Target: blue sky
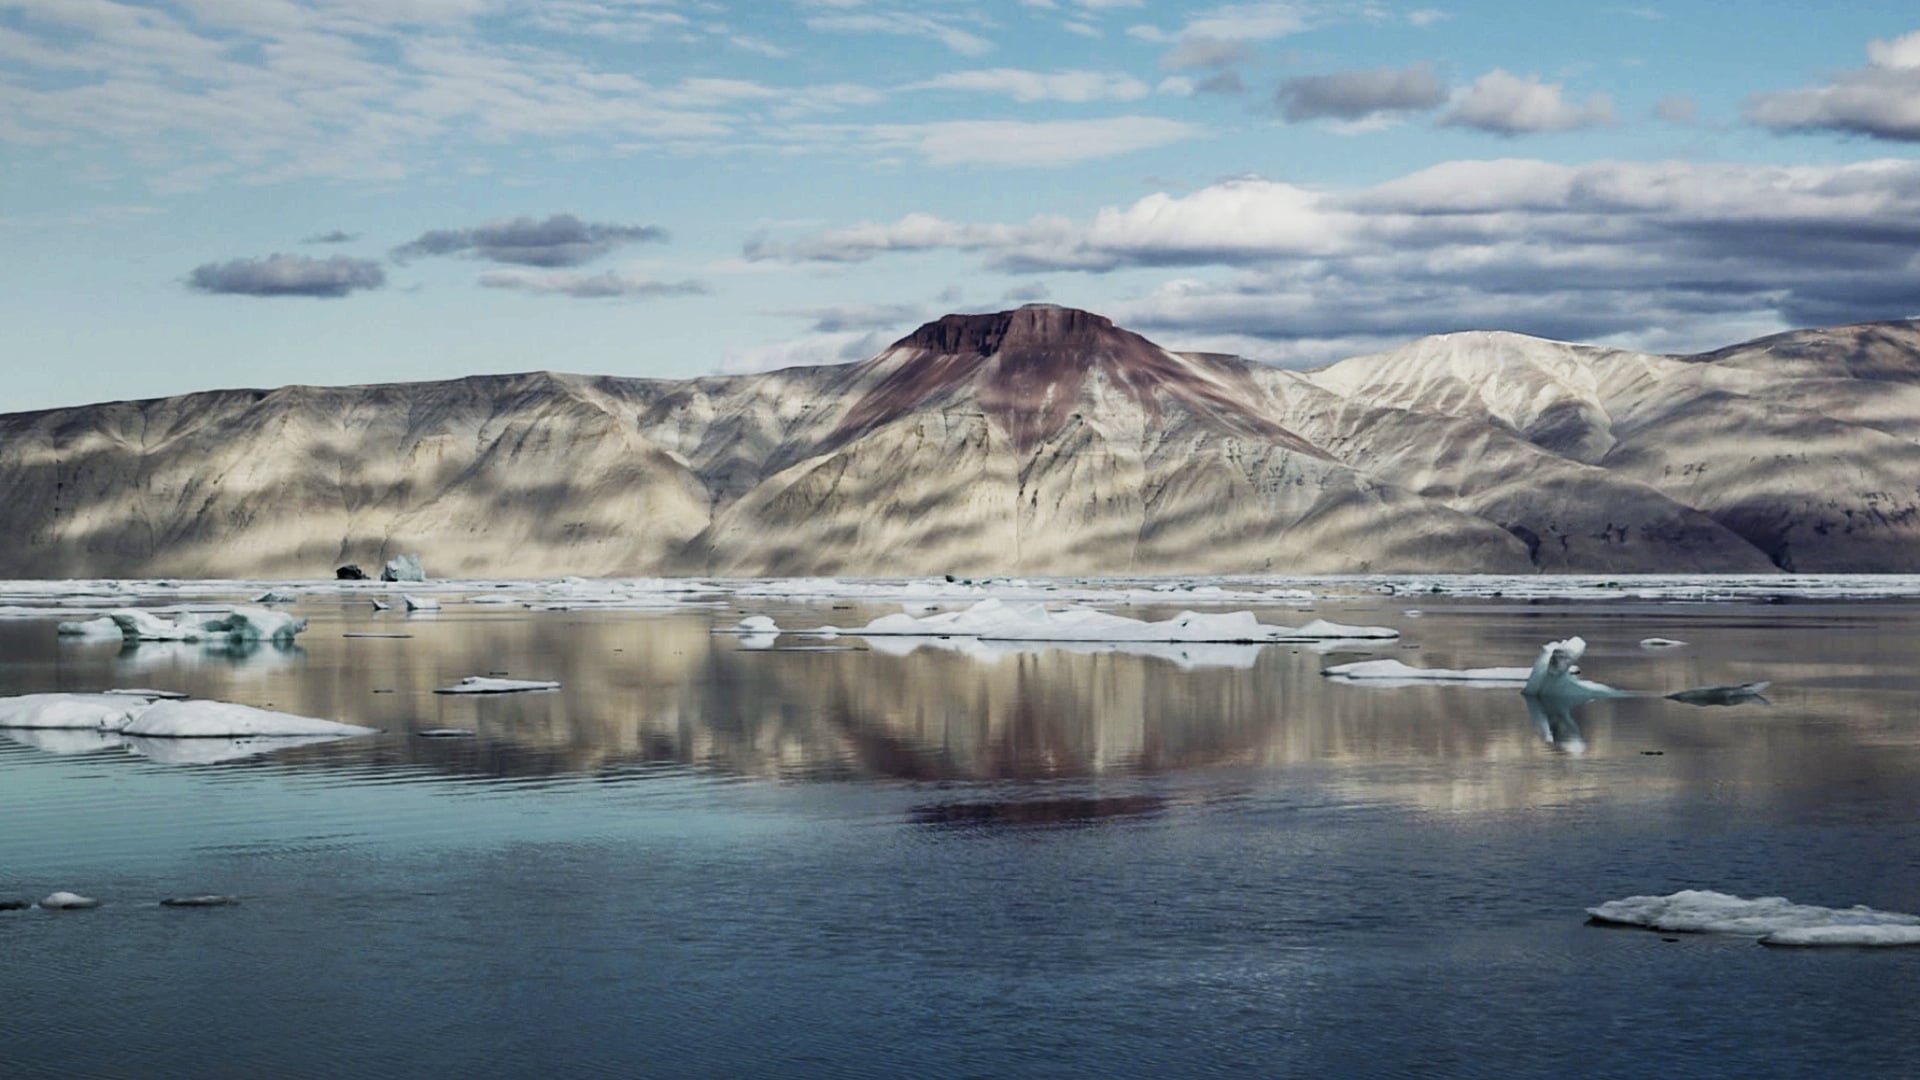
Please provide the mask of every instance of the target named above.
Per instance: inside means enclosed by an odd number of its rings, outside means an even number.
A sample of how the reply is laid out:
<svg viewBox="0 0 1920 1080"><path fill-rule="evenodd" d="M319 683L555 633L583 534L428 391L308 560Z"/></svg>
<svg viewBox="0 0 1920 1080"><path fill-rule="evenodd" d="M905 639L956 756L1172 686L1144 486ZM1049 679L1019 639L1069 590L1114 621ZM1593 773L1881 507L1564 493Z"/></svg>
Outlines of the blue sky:
<svg viewBox="0 0 1920 1080"><path fill-rule="evenodd" d="M539 368L664 378L863 358L931 316L1045 300L1099 310L1171 347L1227 350L1291 366L1319 363L1434 332L1485 327L1671 351L1706 348L1788 327L1920 314L1920 14L1910 2L1572 5L1502 2L1168 4L1109 0L1010 0L989 4L860 0L553 0L0 1L0 411L236 386L412 380Z"/></svg>

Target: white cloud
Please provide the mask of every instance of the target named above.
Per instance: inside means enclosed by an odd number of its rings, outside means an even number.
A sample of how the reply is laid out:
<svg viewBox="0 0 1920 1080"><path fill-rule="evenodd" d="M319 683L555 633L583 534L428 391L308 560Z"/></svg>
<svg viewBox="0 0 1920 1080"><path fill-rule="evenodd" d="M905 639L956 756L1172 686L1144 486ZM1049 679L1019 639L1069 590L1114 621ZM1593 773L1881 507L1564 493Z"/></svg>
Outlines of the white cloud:
<svg viewBox="0 0 1920 1080"><path fill-rule="evenodd" d="M1895 141L1920 141L1920 30L1888 40L1874 40L1867 45L1868 67L1840 73L1829 83L1786 91L1756 94L1748 99L1744 115L1755 124L1783 131L1833 131Z"/></svg>
<svg viewBox="0 0 1920 1080"><path fill-rule="evenodd" d="M1106 100L1127 101L1145 97L1151 90L1144 82L1124 74L1079 70L1044 72L1007 68L950 71L908 88L913 89L943 89L998 94L1023 102L1056 101L1081 103Z"/></svg>
<svg viewBox="0 0 1920 1080"><path fill-rule="evenodd" d="M1892 160L1833 166L1601 162L1577 167L1529 160L1453 161L1368 188L1331 192L1253 178L1220 182L1184 195L1157 194L1095 212L1083 222L1045 216L1018 224L966 223L923 214L760 243L746 253L751 260L860 261L895 252L970 251L1001 271L1059 273L1174 267L1226 270L1228 279L1183 278L1109 312L1145 328L1195 335L1247 334L1278 345L1268 355L1306 355L1319 342L1401 337L1444 329L1492 326L1579 340L1740 321L1806 325L1908 315L1920 306L1920 162Z"/></svg>
<svg viewBox="0 0 1920 1080"><path fill-rule="evenodd" d="M1441 125L1469 127L1505 135L1572 130L1615 123L1614 107L1607 95L1595 94L1579 105L1564 99L1562 83L1543 83L1537 75L1518 76L1496 68L1476 79L1466 93L1438 120Z"/></svg>
<svg viewBox="0 0 1920 1080"><path fill-rule="evenodd" d="M1035 167L1068 165L1155 147L1200 136L1204 130L1190 124L1159 117L1129 115L1097 119L1058 121L972 120L937 121L915 124L795 125L782 134L799 151L814 152L822 149L849 148L883 152L908 151L935 166L980 165Z"/></svg>
<svg viewBox="0 0 1920 1080"><path fill-rule="evenodd" d="M610 270L594 273L566 270L490 270L479 275L477 282L484 287L511 290L540 295L561 295L584 299L636 299L705 294L710 291L704 284L693 280L663 281L649 277Z"/></svg>
<svg viewBox="0 0 1920 1080"><path fill-rule="evenodd" d="M849 13L810 16L805 21L810 28L820 31L842 33L874 33L924 38L936 41L950 50L964 56L977 57L993 50L992 42L966 29L950 16L902 11L861 11Z"/></svg>

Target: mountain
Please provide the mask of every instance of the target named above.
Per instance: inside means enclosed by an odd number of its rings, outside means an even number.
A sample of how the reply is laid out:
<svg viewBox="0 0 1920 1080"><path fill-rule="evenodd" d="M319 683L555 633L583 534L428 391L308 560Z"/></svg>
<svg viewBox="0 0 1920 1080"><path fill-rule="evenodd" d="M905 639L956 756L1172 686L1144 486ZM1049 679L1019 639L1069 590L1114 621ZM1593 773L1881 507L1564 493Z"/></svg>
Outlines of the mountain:
<svg viewBox="0 0 1920 1080"><path fill-rule="evenodd" d="M1008 312L939 318L864 363L672 382L540 373L414 384L215 392L0 416L0 576L313 576L418 550L434 575L699 574L1090 574L1588 570L1609 572L1920 571L1920 323L1893 322L1788 333L1697 356L1658 356L1485 331L1442 335L1311 372L1280 371L1230 356L1171 352L1092 313L1034 304Z"/></svg>

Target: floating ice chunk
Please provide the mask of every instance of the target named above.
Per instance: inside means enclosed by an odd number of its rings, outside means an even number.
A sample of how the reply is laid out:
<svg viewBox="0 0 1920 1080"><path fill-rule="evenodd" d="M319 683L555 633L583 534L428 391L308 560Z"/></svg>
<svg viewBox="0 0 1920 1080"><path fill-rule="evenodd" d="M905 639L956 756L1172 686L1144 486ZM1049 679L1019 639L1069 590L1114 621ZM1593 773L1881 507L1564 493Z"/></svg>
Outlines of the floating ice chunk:
<svg viewBox="0 0 1920 1080"><path fill-rule="evenodd" d="M203 627L211 633L225 636L230 642L260 642L291 643L308 625L308 619L294 617L264 608L244 607L236 608L224 618L208 620Z"/></svg>
<svg viewBox="0 0 1920 1080"><path fill-rule="evenodd" d="M65 756L91 753L122 747L125 741L118 731L89 729L23 728L0 728L0 734L13 741L50 754Z"/></svg>
<svg viewBox="0 0 1920 1080"><path fill-rule="evenodd" d="M731 628L716 632L746 635L776 635L783 632L772 617L761 615L752 615L743 618Z"/></svg>
<svg viewBox="0 0 1920 1080"><path fill-rule="evenodd" d="M1623 693L1605 685L1578 678L1577 662L1584 654L1586 647L1584 639L1577 636L1560 641L1550 642L1542 646L1530 671L1522 692L1529 696L1547 698L1570 698L1619 696Z"/></svg>
<svg viewBox="0 0 1920 1080"><path fill-rule="evenodd" d="M864 636L962 636L1001 641L1098 641L1255 643L1306 641L1325 639L1389 639L1399 636L1391 627L1351 626L1316 620L1297 628L1260 623L1250 610L1210 615L1186 610L1167 620L1151 622L1084 608L1053 611L1038 603L1013 603L987 598L963 610L920 617L905 613L881 617L860 628L821 627L818 632L852 633Z"/></svg>
<svg viewBox="0 0 1920 1080"><path fill-rule="evenodd" d="M427 580L419 554L404 554L387 561L382 570L380 580L388 582L423 582Z"/></svg>
<svg viewBox="0 0 1920 1080"><path fill-rule="evenodd" d="M68 891L56 891L43 898L39 903L40 908L51 910L71 910L88 909L98 907L101 902L96 899Z"/></svg>
<svg viewBox="0 0 1920 1080"><path fill-rule="evenodd" d="M239 905L240 901L238 897L221 894L203 894L190 896L170 897L161 900L160 905L170 907L207 907Z"/></svg>
<svg viewBox="0 0 1920 1080"><path fill-rule="evenodd" d="M339 733L301 736L181 737L164 737L122 736L123 743L127 750L157 764L173 766L209 765L255 757L296 747L334 742L352 736Z"/></svg>
<svg viewBox="0 0 1920 1080"><path fill-rule="evenodd" d="M225 738L255 736L273 737L362 735L375 733L378 729L283 713L240 704L210 701L163 701L151 705L121 730L127 735L154 738Z"/></svg>
<svg viewBox="0 0 1920 1080"><path fill-rule="evenodd" d="M254 604L271 604L294 603L298 599L295 595L269 590L252 599Z"/></svg>
<svg viewBox="0 0 1920 1080"><path fill-rule="evenodd" d="M94 640L110 639L119 641L123 636L119 623L109 616L103 615L89 620L60 622L57 627L57 636Z"/></svg>
<svg viewBox="0 0 1920 1080"><path fill-rule="evenodd" d="M450 728L433 728L415 732L416 736L424 738L442 739L459 738L470 738L475 736L476 732L470 729Z"/></svg>
<svg viewBox="0 0 1920 1080"><path fill-rule="evenodd" d="M376 598L370 600L373 611L384 611L391 609L392 603Z"/></svg>
<svg viewBox="0 0 1920 1080"><path fill-rule="evenodd" d="M560 690L560 682L509 679L477 676L470 676L453 685L436 689L435 694L488 694Z"/></svg>
<svg viewBox="0 0 1920 1080"><path fill-rule="evenodd" d="M1843 926L1818 926L1778 931L1761 938L1762 945L1797 947L1889 947L1920 946L1920 926L1894 925L1847 925Z"/></svg>
<svg viewBox="0 0 1920 1080"><path fill-rule="evenodd" d="M403 593L402 598L406 608L410 612L436 612L441 610L441 604L439 600L429 597L422 597Z"/></svg>
<svg viewBox="0 0 1920 1080"><path fill-rule="evenodd" d="M150 700L126 695L47 693L0 698L0 727L28 729L65 729L107 731L121 731L153 705Z"/></svg>
<svg viewBox="0 0 1920 1080"><path fill-rule="evenodd" d="M1587 910L1592 923L1607 925L1625 925L1672 932L1700 932L1758 936L1763 944L1861 946L1920 945L1920 916L1878 910L1862 906L1840 909L1794 903L1782 897L1749 899L1707 890L1685 890L1664 896L1635 896L1608 902Z"/></svg>
<svg viewBox="0 0 1920 1080"><path fill-rule="evenodd" d="M1640 648L1652 650L1658 650L1682 647L1688 644L1684 641L1660 637L1648 637L1639 642Z"/></svg>
<svg viewBox="0 0 1920 1080"><path fill-rule="evenodd" d="M163 618L141 609L119 609L109 613L109 617L117 624L125 640L138 642L153 641L200 641L207 635L200 622L186 623Z"/></svg>
<svg viewBox="0 0 1920 1080"><path fill-rule="evenodd" d="M1526 685L1531 674L1529 668L1505 667L1461 669L1417 668L1396 659L1377 659L1352 662L1323 669L1323 674L1338 681L1361 682L1383 687L1406 686L1430 683L1468 683L1486 686L1520 688Z"/></svg>
<svg viewBox="0 0 1920 1080"><path fill-rule="evenodd" d="M152 700L178 700L187 698L191 695L175 691L141 688L113 688L101 692L108 695L137 697Z"/></svg>

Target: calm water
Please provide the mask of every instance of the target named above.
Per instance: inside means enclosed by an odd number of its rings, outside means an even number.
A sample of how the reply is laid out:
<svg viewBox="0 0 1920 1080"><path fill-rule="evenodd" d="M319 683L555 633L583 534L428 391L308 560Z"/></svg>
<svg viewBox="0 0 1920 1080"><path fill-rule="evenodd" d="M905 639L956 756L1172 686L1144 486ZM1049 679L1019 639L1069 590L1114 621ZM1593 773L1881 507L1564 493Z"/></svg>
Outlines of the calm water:
<svg viewBox="0 0 1920 1080"><path fill-rule="evenodd" d="M55 643L51 621L0 621L0 694L145 685L384 727L384 735L216 764L174 765L116 748L0 740L0 900L71 888L107 902L89 913L0 912L0 1074L11 1076L1024 1075L1920 1075L1920 950L1780 952L1742 940L1585 927L1582 908L1613 898L1692 887L1920 912L1920 603L1722 604L1426 602L1380 597L1317 604L1314 616L1401 626L1406 638L1381 652L1427 667L1524 663L1547 638L1585 634L1589 676L1647 690L1772 678L1771 703L1708 709L1649 699L1595 702L1567 715L1533 715L1512 691L1333 686L1317 674L1332 658L1283 645L1166 657L1044 651L985 657L931 647L896 656L855 639L762 651L709 631L751 610L790 625L858 624L890 609L857 605L723 605L662 613L546 612L462 605L412 620L318 599L294 607L314 620L299 649L220 658L193 648ZM565 682L562 693L481 699L435 697L432 687L490 671ZM240 894L238 908L162 909L160 897L207 892ZM1658 655L1635 644L1653 634L1693 643ZM457 741L413 734L449 726L477 732ZM1267 622L1309 617L1277 606Z"/></svg>

